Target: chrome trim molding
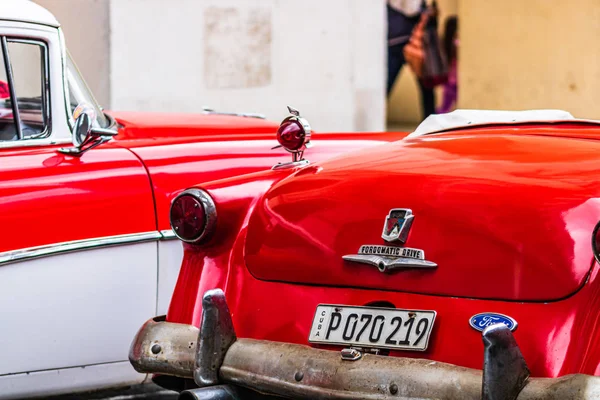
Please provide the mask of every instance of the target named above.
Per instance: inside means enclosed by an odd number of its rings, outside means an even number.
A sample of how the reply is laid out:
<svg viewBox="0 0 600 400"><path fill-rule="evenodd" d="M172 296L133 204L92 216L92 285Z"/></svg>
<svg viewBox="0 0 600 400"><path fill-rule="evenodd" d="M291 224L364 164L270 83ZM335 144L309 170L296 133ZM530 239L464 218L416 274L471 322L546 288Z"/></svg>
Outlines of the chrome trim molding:
<svg viewBox="0 0 600 400"><path fill-rule="evenodd" d="M51 244L3 252L0 252L0 265L31 259L75 251L95 248L100 247L120 245L136 243L161 239L163 236L157 231L119 235L73 241Z"/></svg>
<svg viewBox="0 0 600 400"><path fill-rule="evenodd" d="M310 161L305 159L301 159L303 160L283 163L279 163L275 165L271 168L273 170L288 169L300 167L304 167L310 164Z"/></svg>
<svg viewBox="0 0 600 400"><path fill-rule="evenodd" d="M43 50L43 59L42 84L43 82L42 97L43 120L45 128L42 132L35 134L30 137L23 137L18 140L32 140L46 138L50 138L52 131L52 118L50 101L51 97L50 88L50 63L49 56L48 41L35 38L26 38L14 37L10 35L5 35L7 43L17 43L35 45L40 46Z"/></svg>
<svg viewBox="0 0 600 400"><path fill-rule="evenodd" d="M161 230L160 233L161 237L162 235L161 240L170 240L177 239L177 237L171 228L166 230Z"/></svg>
<svg viewBox="0 0 600 400"><path fill-rule="evenodd" d="M17 140L23 140L23 136L21 123L22 123L20 116L20 111L18 103L18 99L15 88L13 71L12 68L12 62L10 58L6 36L2 36L0 39L1 40L4 65L6 73L7 78L7 82L9 89L9 98L11 101L11 106L13 114L13 123L15 127L17 135Z"/></svg>
<svg viewBox="0 0 600 400"><path fill-rule="evenodd" d="M370 265L377 267L380 272L390 272L410 268L430 269L438 267L436 263L423 259L419 259L404 257L388 257L376 255L358 254L342 255L343 260L356 263L360 263Z"/></svg>
<svg viewBox="0 0 600 400"><path fill-rule="evenodd" d="M0 149L8 148L31 147L37 146L58 145L66 144L71 143L71 138L58 138L46 137L48 138L36 139L29 139L10 141L4 141L0 142Z"/></svg>

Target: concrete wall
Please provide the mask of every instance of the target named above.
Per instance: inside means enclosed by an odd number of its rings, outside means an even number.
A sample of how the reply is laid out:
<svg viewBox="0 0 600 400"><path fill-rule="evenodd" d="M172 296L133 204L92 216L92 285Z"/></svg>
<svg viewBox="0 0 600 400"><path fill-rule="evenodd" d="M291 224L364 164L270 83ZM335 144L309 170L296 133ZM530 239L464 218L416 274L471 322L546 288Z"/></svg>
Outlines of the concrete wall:
<svg viewBox="0 0 600 400"><path fill-rule="evenodd" d="M600 54L596 40L600 35L600 3L596 0L579 0L571 2L560 2L541 0L460 0L460 22L459 105L463 108L516 109L547 108L560 108L571 112L576 116L588 118L600 118L600 108L597 101L600 91Z"/></svg>
<svg viewBox="0 0 600 400"><path fill-rule="evenodd" d="M385 0L252 0L90 0L82 1L50 0L34 0L52 11L63 25L68 47L97 98L108 108L124 110L200 112L205 105L218 110L262 113L275 120L285 117L287 104L293 105L309 119L315 130L383 130L385 122Z"/></svg>

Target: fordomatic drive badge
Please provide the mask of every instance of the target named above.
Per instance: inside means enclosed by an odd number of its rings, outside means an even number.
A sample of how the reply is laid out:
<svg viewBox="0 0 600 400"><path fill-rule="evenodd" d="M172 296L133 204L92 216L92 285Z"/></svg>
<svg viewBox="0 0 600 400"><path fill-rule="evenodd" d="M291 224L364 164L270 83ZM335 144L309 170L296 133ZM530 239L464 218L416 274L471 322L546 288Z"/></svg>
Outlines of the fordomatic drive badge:
<svg viewBox="0 0 600 400"><path fill-rule="evenodd" d="M436 268L437 264L425 259L424 251L419 249L395 246L365 244L361 246L357 254L343 255L343 259L347 261L375 266L382 272L408 268ZM382 237L386 242L399 242L403 244L407 241L408 235L414 219L411 209L397 208L391 210L385 220Z"/></svg>

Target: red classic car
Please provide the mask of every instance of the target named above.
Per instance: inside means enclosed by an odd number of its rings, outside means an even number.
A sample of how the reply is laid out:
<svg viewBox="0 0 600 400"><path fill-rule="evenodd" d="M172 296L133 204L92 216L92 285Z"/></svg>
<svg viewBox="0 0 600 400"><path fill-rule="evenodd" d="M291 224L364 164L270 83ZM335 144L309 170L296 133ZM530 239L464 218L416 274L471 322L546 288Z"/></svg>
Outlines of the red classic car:
<svg viewBox="0 0 600 400"><path fill-rule="evenodd" d="M130 360L138 371L155 374L155 381L167 387L189 388L179 398L229 399L268 395L308 399L600 399L600 265L595 260L600 242L597 226L600 216L600 122L579 120L562 111L516 112L460 111L428 118L417 130L403 139L329 160L291 168L264 171L192 186L173 198L170 221L184 245L184 259L167 317L149 320L139 331L131 347ZM287 121L279 132L290 131Z"/></svg>
<svg viewBox="0 0 600 400"><path fill-rule="evenodd" d="M0 338L3 350L0 365L0 399L40 396L143 382L147 375L136 373L127 360L129 344L140 324L153 316L166 312L181 263L182 247L170 227L168 213L172 197L184 188L196 184L269 169L289 158L285 149L273 149L278 124L250 115L225 115L209 111L194 115L186 115L103 112L94 99L67 52L59 24L49 12L29 0L1 0L0 5L0 163L0 224L3 232L0 244ZM321 134L319 144L311 152L311 160L319 160L354 149L370 147L399 138L404 134L330 134Z"/></svg>

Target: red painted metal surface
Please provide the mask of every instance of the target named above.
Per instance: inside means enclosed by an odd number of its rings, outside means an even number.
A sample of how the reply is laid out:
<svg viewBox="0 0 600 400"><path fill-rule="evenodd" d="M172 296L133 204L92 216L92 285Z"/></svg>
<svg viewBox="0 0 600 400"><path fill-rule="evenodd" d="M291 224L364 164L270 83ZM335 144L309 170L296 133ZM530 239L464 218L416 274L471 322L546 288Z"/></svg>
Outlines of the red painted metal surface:
<svg viewBox="0 0 600 400"><path fill-rule="evenodd" d="M114 142L117 145L129 148L144 162L151 177L155 198L159 230L170 229L168 214L171 201L177 193L196 184L269 169L277 163L291 161L291 155L282 148L272 149L277 144L276 137L277 124L266 120L218 115L194 115L126 113L112 113L123 126ZM352 151L371 147L402 138L408 133L339 133L313 134L314 146L304 154L309 161L319 161Z"/></svg>
<svg viewBox="0 0 600 400"><path fill-rule="evenodd" d="M481 369L483 364L483 348L481 333L470 327L469 320L473 315L483 312L499 312L515 318L519 325L514 333L533 375L540 377L555 377L577 372L600 375L600 350L597 344L600 339L598 324L600 301L598 294L598 266L594 268L588 284L570 298L555 302L511 302L425 295L376 290L353 289L272 282L257 280L242 265L242 246L240 242L232 254L232 265L227 266L226 257L212 257L196 252L186 252L183 266L168 317L168 321L199 324L201 313L201 292L209 288L225 288L237 335L241 337L295 343L306 345L316 306L322 304L367 305L376 302L388 302L399 308L437 310L437 315L428 350L424 352L392 351L389 355L428 359ZM322 347L340 351L340 346ZM181 292L186 292L187 296L177 296Z"/></svg>
<svg viewBox="0 0 600 400"><path fill-rule="evenodd" d="M106 145L85 153L79 158L61 154L56 151L60 146L47 146L36 148L20 148L0 150L0 225L2 229L0 252L62 242L116 235L151 231L155 230L154 208L149 180L142 163L128 150Z"/></svg>
<svg viewBox="0 0 600 400"><path fill-rule="evenodd" d="M0 252L70 241L116 235L170 229L168 214L171 199L180 191L195 184L267 169L280 161L288 162L291 158L284 150L270 150L276 143L275 134L278 124L260 119L217 115L125 113L112 113L120 123L119 135L109 142L78 157L64 155L56 151L62 146L18 147L0 150L0 225L3 229ZM403 137L406 133L323 134L323 142L310 156L317 160L352 150L376 145Z"/></svg>
<svg viewBox="0 0 600 400"><path fill-rule="evenodd" d="M600 293L599 268L591 253L591 233L600 216L597 206L600 144L594 141L538 137L543 136L599 137L597 129L573 127L544 132L545 128L525 127L521 136L503 134L494 128L436 135L382 147L308 167L289 176L280 170L200 185L214 197L220 217L214 239L200 246L186 245L183 265L167 317L169 321L200 325L202 295L207 289L224 288L239 337L306 344L315 308L320 303L359 305L388 302L399 308L437 310L437 317L427 352L393 352L389 355L425 358L476 368L482 368L482 334L469 326L469 317L482 312L498 312L515 318L519 325L514 333L534 376L554 377L572 373L600 374L600 324ZM433 271L381 275L374 267L344 264L337 258L347 252L355 252L360 244L379 243L384 218L391 207L411 207L416 216L407 246L423 248L427 257L440 265Z"/></svg>
<svg viewBox="0 0 600 400"><path fill-rule="evenodd" d="M274 134L278 126L275 122L258 118L240 117L225 115L209 114L146 113L140 112L109 112L124 126L118 138L125 139L147 139L160 142L169 139L196 137L226 136L226 140L235 140L235 137L270 132Z"/></svg>
<svg viewBox="0 0 600 400"><path fill-rule="evenodd" d="M513 135L493 135L470 136L445 134L422 139L407 140L375 148L356 156L319 164L319 168L277 184L258 205L250 221L245 253L248 269L259 279L366 288L478 298L548 301L566 297L582 286L587 276L593 257L590 243L591 233L600 216L600 185L595 183L600 159L600 143L583 140ZM406 246L424 250L426 258L438 264L437 269L415 269L383 274L373 267L341 260L343 255L356 254L360 246L366 244L384 245L381 233L386 216L391 208L411 208L415 217Z"/></svg>

